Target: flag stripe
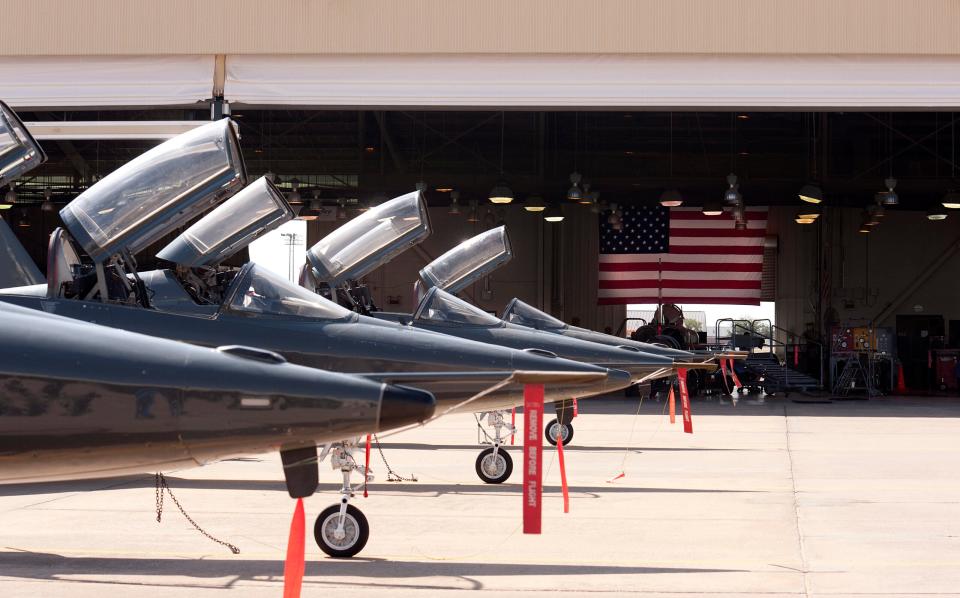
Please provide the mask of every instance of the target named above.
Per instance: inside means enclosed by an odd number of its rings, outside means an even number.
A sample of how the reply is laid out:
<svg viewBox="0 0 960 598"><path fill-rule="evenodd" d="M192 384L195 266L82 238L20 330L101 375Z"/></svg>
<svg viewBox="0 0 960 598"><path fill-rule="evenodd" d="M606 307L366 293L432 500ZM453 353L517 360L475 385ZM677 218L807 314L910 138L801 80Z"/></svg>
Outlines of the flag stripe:
<svg viewBox="0 0 960 598"><path fill-rule="evenodd" d="M674 254L699 255L728 255L732 254L745 255L759 255L762 260L763 250L762 245L750 246L740 246L727 244L713 246L699 245L683 246L670 244L670 252Z"/></svg>
<svg viewBox="0 0 960 598"><path fill-rule="evenodd" d="M716 264L703 261L686 263L668 262L660 264L656 262L609 262L602 259L610 256L601 256L601 261L599 265L599 270L601 274L609 272L651 272L656 273L660 271L667 272L692 272L715 271ZM754 263L732 263L724 263L723 268L724 272L737 273L748 272L758 274L762 272L762 264Z"/></svg>
<svg viewBox="0 0 960 598"><path fill-rule="evenodd" d="M748 239L752 241L757 237L762 244L763 239L766 235L766 229L756 229L738 230L731 228L727 229L686 227L681 228L670 225L671 244L675 241L676 237L713 238Z"/></svg>
<svg viewBox="0 0 960 598"><path fill-rule="evenodd" d="M761 286L761 280L754 280L706 279L699 276L697 280L685 280L665 279L661 281L654 279L614 280L599 280L599 289L641 289L650 288L657 289L661 288L668 289L749 289L759 290Z"/></svg>
<svg viewBox="0 0 960 598"><path fill-rule="evenodd" d="M663 271L663 278L676 279L680 277L695 278L703 280L723 280L727 279L736 280L762 280L762 272L694 271L677 272ZM602 271L598 273L599 280L659 280L657 271L623 272L606 272Z"/></svg>
<svg viewBox="0 0 960 598"><path fill-rule="evenodd" d="M693 302L702 304L760 305L760 299L745 295L738 297L731 296L719 297L707 296L691 297L688 293L678 295L665 295L659 298L663 303L678 303ZM620 297L600 297L597 305L618 305L640 303L655 303L659 300L657 295L644 297L633 293L628 296Z"/></svg>
<svg viewBox="0 0 960 598"><path fill-rule="evenodd" d="M660 261L666 269L668 264L679 264L696 263L711 264L710 268L716 268L715 264L738 263L757 263L756 257L751 255L688 255L666 254L600 254L600 261L605 264L620 263L649 263L656 264Z"/></svg>

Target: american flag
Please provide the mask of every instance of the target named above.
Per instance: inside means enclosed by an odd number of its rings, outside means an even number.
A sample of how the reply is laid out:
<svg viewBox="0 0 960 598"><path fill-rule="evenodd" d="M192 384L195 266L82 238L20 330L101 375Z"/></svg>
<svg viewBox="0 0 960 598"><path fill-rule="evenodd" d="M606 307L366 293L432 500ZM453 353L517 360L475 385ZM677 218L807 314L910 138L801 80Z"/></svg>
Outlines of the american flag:
<svg viewBox="0 0 960 598"><path fill-rule="evenodd" d="M607 214L600 215L600 240L598 304L658 303L658 297L665 303L698 303L760 305L761 286L767 217L767 208L750 207L746 213L748 223L746 230L736 230L729 212L716 216L704 216L699 208L673 208L624 205L622 209L622 230L618 231L609 223Z"/></svg>

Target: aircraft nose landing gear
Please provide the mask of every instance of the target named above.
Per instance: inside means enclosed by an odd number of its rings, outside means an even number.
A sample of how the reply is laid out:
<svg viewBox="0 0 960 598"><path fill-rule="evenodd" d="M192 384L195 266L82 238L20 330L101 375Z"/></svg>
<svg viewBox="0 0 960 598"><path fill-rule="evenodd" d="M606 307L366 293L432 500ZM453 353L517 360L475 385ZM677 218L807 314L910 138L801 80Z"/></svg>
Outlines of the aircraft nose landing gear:
<svg viewBox="0 0 960 598"><path fill-rule="evenodd" d="M486 415L488 425L495 429L492 438L486 431L482 431L492 446L483 450L479 455L475 464L475 470L480 479L486 483L499 484L507 480L511 474L513 467L512 458L502 446L505 436L516 432L515 427L505 422L504 417L505 411L500 410L480 414L478 421ZM505 429L508 434L503 434Z"/></svg>
<svg viewBox="0 0 960 598"><path fill-rule="evenodd" d="M557 419L553 419L546 425L544 433L547 441L552 445L556 447L558 435L562 438L563 446L567 446L572 440L574 431L572 423L561 424Z"/></svg>
<svg viewBox="0 0 960 598"><path fill-rule="evenodd" d="M373 475L357 464L352 453L356 447L356 441L334 443L329 450L333 469L341 471L343 478L340 503L326 508L317 517L314 527L315 540L322 551L334 558L347 558L356 555L364 548L369 536L369 526L366 518L360 510L348 502L355 496L350 480L353 471L364 474L367 483L373 481Z"/></svg>

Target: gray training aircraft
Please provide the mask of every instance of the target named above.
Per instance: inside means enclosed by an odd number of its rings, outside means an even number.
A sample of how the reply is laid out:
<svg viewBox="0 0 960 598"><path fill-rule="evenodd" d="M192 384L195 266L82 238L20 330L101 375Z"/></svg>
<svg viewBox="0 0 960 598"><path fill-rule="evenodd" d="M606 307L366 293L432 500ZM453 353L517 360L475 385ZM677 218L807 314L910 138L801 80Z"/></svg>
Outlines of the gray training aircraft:
<svg viewBox="0 0 960 598"><path fill-rule="evenodd" d="M291 497L311 496L317 486L316 446L348 436L392 429L424 421L434 414L435 399L425 391L389 385L359 377L292 365L275 353L238 346L209 349L107 328L0 302L0 484L109 477L192 467L235 456L280 450L284 463L314 459L313 464L284 469Z"/></svg>
<svg viewBox="0 0 960 598"><path fill-rule="evenodd" d="M471 274L461 261L464 255L476 256L478 248L472 246L444 263L433 262L420 276L432 287L421 293L418 309L413 315L379 311L366 288L355 281L430 235L430 223L422 194L410 193L381 204L338 228L307 251L308 262L301 271L301 285L327 297L336 298L341 305L386 321L398 322L414 329L429 331L490 344L516 348L531 348L551 355L628 371L633 383L671 375L677 365L674 356L655 355L624 346L616 347L548 333L502 321L437 286L436 281L443 280L455 290L460 290L476 278L476 270ZM493 408L487 415L494 434L487 435L493 447L480 455L491 457L485 461L478 457L476 470L480 478L489 483L500 483L508 477L512 468L509 455L497 450L511 430L504 422L503 413ZM568 443L573 432L570 422L573 394L556 404L559 421L567 425L565 438ZM548 440L554 443L559 427L552 421L546 430ZM386 226L385 222L401 222L403 227Z"/></svg>
<svg viewBox="0 0 960 598"><path fill-rule="evenodd" d="M209 214L222 223L220 228L204 217L160 255L185 262L170 269L139 273L133 256L201 212L242 188L247 178L233 125L227 119L202 126L161 144L100 180L60 211L66 230L56 230L50 240L47 284L0 290L0 300L89 322L209 347L231 344L255 346L277 352L293 363L354 374L379 382L401 384L428 391L436 397L440 414L464 408L501 408L521 404L525 383L545 383L547 399L598 394L629 385L629 374L565 360L531 351L513 350L466 341L361 316L251 264L240 269L207 265L242 245L243 240L291 215L280 192L263 178L232 196L230 206ZM337 557L358 553L366 539L347 503L353 494L350 474L364 471L353 457L354 440L330 444L321 458L330 453L332 466L343 474L339 520L315 525L315 535L322 550Z"/></svg>

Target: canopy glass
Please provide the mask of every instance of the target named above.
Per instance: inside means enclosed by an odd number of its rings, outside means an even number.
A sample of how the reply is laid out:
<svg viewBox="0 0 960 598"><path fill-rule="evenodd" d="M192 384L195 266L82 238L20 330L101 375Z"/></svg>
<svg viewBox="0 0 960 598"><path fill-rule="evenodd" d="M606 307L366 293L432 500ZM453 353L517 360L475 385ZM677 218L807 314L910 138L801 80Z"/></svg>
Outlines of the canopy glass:
<svg viewBox="0 0 960 598"><path fill-rule="evenodd" d="M168 140L114 171L82 193L62 210L60 214L69 232L95 261L103 261L111 255L124 250L136 253L238 190L246 183L246 173L234 127L228 118L202 126Z"/></svg>
<svg viewBox="0 0 960 598"><path fill-rule="evenodd" d="M329 320L346 320L352 318L355 314L345 308L287 280L254 263L248 263L234 281L228 297L227 311L245 314L249 314Z"/></svg>
<svg viewBox="0 0 960 598"><path fill-rule="evenodd" d="M13 110L4 103L0 101L0 186L6 185L21 175L45 162L47 157L36 141Z"/></svg>
<svg viewBox="0 0 960 598"><path fill-rule="evenodd" d="M357 279L424 239L430 234L430 224L425 201L421 193L417 191L390 200L365 212L338 228L308 250L307 257L318 281L327 283L332 286L350 279Z"/></svg>
<svg viewBox="0 0 960 598"><path fill-rule="evenodd" d="M451 293L456 293L509 261L512 257L512 252L505 226L500 226L477 235L453 248L437 258L420 271L420 277L428 288L436 286Z"/></svg>
<svg viewBox="0 0 960 598"><path fill-rule="evenodd" d="M464 324L478 326L499 326L503 323L494 316L461 299L438 288L434 288L429 291L421 303L416 315L415 319L428 322L454 324Z"/></svg>
<svg viewBox="0 0 960 598"><path fill-rule="evenodd" d="M567 324L556 318L531 306L518 299L514 298L507 306L503 314L502 320L515 324L543 330L558 330L567 328Z"/></svg>
<svg viewBox="0 0 960 598"><path fill-rule="evenodd" d="M199 266L216 264L246 246L258 237L292 219L294 215L282 194L266 177L261 177L224 202L193 225L157 254L159 258L186 266Z"/></svg>

